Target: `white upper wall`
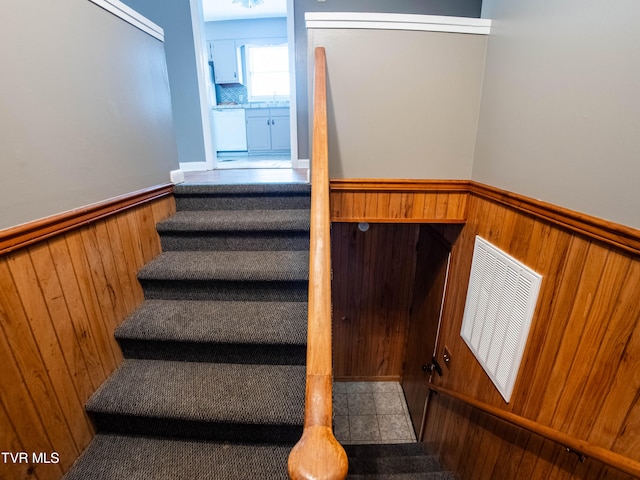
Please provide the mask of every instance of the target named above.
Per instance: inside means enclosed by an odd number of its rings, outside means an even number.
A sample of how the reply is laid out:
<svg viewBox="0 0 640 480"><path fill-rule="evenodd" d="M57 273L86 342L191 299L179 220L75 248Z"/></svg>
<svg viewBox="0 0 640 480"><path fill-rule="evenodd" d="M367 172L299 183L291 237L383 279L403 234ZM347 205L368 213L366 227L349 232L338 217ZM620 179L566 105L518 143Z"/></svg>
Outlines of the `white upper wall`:
<svg viewBox="0 0 640 480"><path fill-rule="evenodd" d="M10 0L4 3L0 23L0 60L3 68L0 93L0 157L3 163L0 178L0 229L6 228L81 207L148 187L169 182L169 173L178 167L163 43L87 0L62 0L55 2Z"/></svg>
<svg viewBox="0 0 640 480"><path fill-rule="evenodd" d="M613 2L591 0L484 0L483 16L492 19L492 31L489 40L477 142L472 179L635 228L640 228L640 69L638 46L640 42L640 3L636 0L620 0Z"/></svg>

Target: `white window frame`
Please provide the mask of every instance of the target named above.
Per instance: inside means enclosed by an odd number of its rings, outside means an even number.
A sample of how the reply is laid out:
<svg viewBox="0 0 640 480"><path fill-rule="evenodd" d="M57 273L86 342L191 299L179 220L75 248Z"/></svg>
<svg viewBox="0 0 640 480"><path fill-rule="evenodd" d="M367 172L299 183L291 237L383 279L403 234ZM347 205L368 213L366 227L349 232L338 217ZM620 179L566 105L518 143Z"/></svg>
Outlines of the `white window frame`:
<svg viewBox="0 0 640 480"><path fill-rule="evenodd" d="M288 94L274 95L252 95L253 87L254 75L251 70L250 51L252 49L258 50L268 48L283 48L289 54L288 44L285 43L281 44L270 45L258 44L249 44L245 45L246 79L248 102L273 102L288 101L290 98L290 91ZM287 75L286 86L289 91L290 89L290 79L289 63L287 60Z"/></svg>

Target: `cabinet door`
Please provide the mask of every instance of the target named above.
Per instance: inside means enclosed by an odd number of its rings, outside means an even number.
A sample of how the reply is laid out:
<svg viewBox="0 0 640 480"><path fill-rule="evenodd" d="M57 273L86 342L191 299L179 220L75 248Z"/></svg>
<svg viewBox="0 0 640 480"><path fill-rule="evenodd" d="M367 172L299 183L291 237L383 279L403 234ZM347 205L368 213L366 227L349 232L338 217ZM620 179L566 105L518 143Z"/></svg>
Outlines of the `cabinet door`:
<svg viewBox="0 0 640 480"><path fill-rule="evenodd" d="M249 152L256 151L267 151L271 150L271 138L270 119L268 109L258 111L254 110L247 110L247 116L246 120L247 130L247 145Z"/></svg>
<svg viewBox="0 0 640 480"><path fill-rule="evenodd" d="M272 150L290 150L290 120L289 109L285 108L278 108L276 109L271 109L271 146Z"/></svg>
<svg viewBox="0 0 640 480"><path fill-rule="evenodd" d="M234 40L229 40L213 41L213 53L214 73L215 83L221 84L234 83L242 83L240 76L238 65L238 56Z"/></svg>

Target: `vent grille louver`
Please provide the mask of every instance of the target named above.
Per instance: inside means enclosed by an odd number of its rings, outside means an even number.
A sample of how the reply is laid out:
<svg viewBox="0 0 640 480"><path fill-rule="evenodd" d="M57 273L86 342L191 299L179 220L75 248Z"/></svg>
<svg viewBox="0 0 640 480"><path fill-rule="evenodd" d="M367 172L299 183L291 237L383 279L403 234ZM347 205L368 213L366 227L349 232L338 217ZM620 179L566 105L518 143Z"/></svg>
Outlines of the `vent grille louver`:
<svg viewBox="0 0 640 480"><path fill-rule="evenodd" d="M542 278L540 275L477 235L461 332L462 337L504 398L506 402L510 400L529 332Z"/></svg>

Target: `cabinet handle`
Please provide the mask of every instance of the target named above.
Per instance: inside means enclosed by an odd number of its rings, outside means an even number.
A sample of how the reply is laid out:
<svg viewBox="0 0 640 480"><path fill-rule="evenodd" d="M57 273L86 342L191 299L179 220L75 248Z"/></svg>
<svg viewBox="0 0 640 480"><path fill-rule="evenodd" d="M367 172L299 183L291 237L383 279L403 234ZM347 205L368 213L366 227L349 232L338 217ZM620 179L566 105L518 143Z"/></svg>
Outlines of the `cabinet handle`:
<svg viewBox="0 0 640 480"><path fill-rule="evenodd" d="M234 72L234 78L237 78L237 72Z"/></svg>
<svg viewBox="0 0 640 480"><path fill-rule="evenodd" d="M267 121L267 125L270 125L270 121L269 118Z"/></svg>

